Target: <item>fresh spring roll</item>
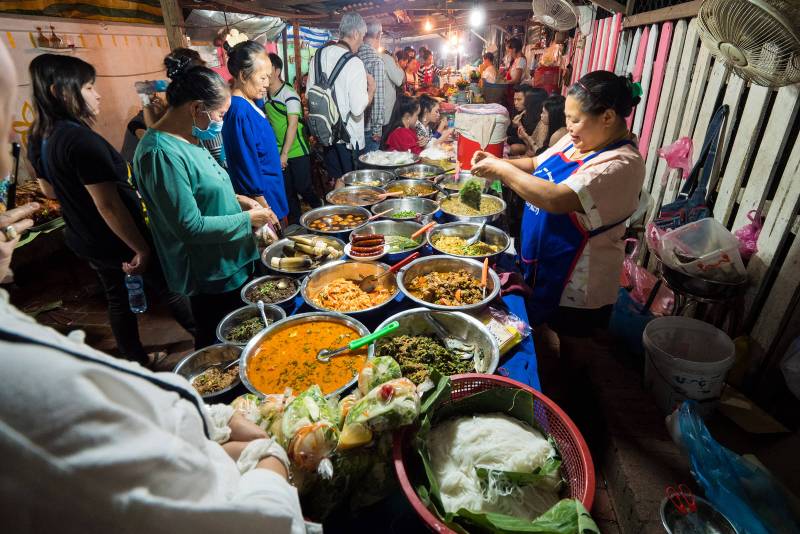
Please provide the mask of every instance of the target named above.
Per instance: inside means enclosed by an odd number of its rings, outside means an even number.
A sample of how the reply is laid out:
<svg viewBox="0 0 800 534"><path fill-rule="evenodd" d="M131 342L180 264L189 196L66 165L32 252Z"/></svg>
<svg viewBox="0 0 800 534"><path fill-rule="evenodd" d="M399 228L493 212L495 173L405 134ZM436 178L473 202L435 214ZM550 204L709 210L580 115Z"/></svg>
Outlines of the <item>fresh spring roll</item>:
<svg viewBox="0 0 800 534"><path fill-rule="evenodd" d="M245 418L251 422L260 426L261 421L263 417L259 409L260 401L259 397L253 394L248 393L240 396L233 400L231 407L242 413Z"/></svg>
<svg viewBox="0 0 800 534"><path fill-rule="evenodd" d="M351 408L347 415L338 444L339 448L346 449L363 445L372 441L372 432L382 432L410 424L418 417L420 409L420 400L413 382L405 378L398 378L382 384L374 388Z"/></svg>
<svg viewBox="0 0 800 534"><path fill-rule="evenodd" d="M340 424L343 424L345 420L347 415L352 407L354 405L363 397L359 390L357 389L351 393L341 399L338 403L339 416L339 420Z"/></svg>
<svg viewBox="0 0 800 534"><path fill-rule="evenodd" d="M287 407L284 412L281 424L281 429L287 448L288 455L294 464L301 469L308 471L317 471L323 476L332 476L331 462L328 458L335 448L339 437L337 409L328 402L323 395L318 385L314 385L294 399Z"/></svg>
<svg viewBox="0 0 800 534"><path fill-rule="evenodd" d="M286 442L282 432L282 421L285 410L295 397L290 394L274 394L266 395L261 401L258 408L261 416L259 426L265 430L269 436L273 437L280 443Z"/></svg>
<svg viewBox="0 0 800 534"><path fill-rule="evenodd" d="M362 396L365 396L378 385L402 377L401 366L391 357L386 357L377 357L367 361L359 372L358 383L358 388Z"/></svg>

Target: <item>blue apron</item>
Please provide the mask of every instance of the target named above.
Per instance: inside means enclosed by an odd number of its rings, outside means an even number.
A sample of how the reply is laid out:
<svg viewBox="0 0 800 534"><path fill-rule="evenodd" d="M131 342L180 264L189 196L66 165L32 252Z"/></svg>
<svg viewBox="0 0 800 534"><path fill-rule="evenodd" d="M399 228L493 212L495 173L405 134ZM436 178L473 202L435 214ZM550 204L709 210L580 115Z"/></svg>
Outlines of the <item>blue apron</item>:
<svg viewBox="0 0 800 534"><path fill-rule="evenodd" d="M578 220L576 213L562 214L551 214L526 201L521 228L520 258L522 271L526 281L533 289L532 305L528 307L530 324L541 324L547 321L558 307L564 290L589 239L621 224L624 220L589 231L584 228ZM622 140L588 156L584 159L572 161L564 154L573 147L570 145L538 165L533 176L559 184L576 172L581 166L603 152L632 143L628 140Z"/></svg>

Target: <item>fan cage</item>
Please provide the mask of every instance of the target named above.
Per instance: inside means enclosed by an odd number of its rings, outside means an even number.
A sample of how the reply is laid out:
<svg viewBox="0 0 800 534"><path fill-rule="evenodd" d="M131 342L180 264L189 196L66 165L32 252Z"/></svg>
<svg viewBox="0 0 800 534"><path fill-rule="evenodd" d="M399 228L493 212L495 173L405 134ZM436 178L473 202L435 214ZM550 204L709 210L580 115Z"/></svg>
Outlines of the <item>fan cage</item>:
<svg viewBox="0 0 800 534"><path fill-rule="evenodd" d="M800 7L796 4L781 0L704 0L698 15L698 29L702 40L712 53L741 77L761 85L778 87L800 82Z"/></svg>
<svg viewBox="0 0 800 534"><path fill-rule="evenodd" d="M558 31L566 31L575 27L579 21L573 5L567 0L532 0L532 7L535 17L541 22L549 27Z"/></svg>

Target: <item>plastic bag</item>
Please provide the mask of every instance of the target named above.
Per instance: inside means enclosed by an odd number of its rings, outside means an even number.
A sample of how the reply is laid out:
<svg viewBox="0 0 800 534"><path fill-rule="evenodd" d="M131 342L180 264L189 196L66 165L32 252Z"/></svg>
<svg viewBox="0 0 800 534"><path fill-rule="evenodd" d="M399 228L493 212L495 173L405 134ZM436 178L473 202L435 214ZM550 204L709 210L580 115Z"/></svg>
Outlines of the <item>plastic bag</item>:
<svg viewBox="0 0 800 534"><path fill-rule="evenodd" d="M787 500L779 484L769 473L719 444L713 438L696 410L694 401L684 401L678 409L667 418L667 423L674 440L689 457L692 474L705 493L706 498L733 523L741 534L765 534L772 533L795 534L800 533L800 524L791 514Z"/></svg>
<svg viewBox="0 0 800 534"><path fill-rule="evenodd" d="M622 344L631 352L638 355L644 355L644 349L642 339L643 333L648 323L655 318L653 314L645 310L643 306L632 299L630 293L624 288L619 288L618 298L613 308L608 329L612 336Z"/></svg>
<svg viewBox="0 0 800 534"><path fill-rule="evenodd" d="M669 145L657 149L657 153L659 157L664 158L669 169L683 169L682 178L686 178L690 172L692 167L692 162L693 142L691 138L687 137L683 137ZM668 175L668 172L662 179L662 186Z"/></svg>
<svg viewBox="0 0 800 534"><path fill-rule="evenodd" d="M635 259L638 255L639 243L638 239L626 239L626 243L634 243L634 249L625 257L621 279L621 285L630 290L630 297L640 305L646 305L650 300L655 286L658 281L657 277L642 266L638 265ZM661 283L649 307L649 311L658 316L671 314L674 302L674 293L665 285Z"/></svg>
<svg viewBox="0 0 800 534"><path fill-rule="evenodd" d="M739 251L743 261L747 263L752 255L758 251L757 242L764 223L764 217L757 210L751 210L747 216L750 223L735 231L734 234L739 241Z"/></svg>
<svg viewBox="0 0 800 534"><path fill-rule="evenodd" d="M781 361L780 366L783 375L788 388L800 400L800 337L797 337L792 343Z"/></svg>

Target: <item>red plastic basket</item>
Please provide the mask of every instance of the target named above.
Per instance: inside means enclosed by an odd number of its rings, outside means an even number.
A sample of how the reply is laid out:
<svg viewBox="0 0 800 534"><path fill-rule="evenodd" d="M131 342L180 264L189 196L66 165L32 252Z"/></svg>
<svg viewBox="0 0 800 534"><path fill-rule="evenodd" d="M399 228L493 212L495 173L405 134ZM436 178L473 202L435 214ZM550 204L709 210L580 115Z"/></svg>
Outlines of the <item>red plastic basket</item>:
<svg viewBox="0 0 800 534"><path fill-rule="evenodd" d="M526 385L511 379L495 375L479 374L463 374L450 377L452 386L450 402L489 389L506 387L525 390L533 395L535 418L542 429L554 438L562 457L562 469L569 488L569 497L580 500L587 510L591 510L595 489L595 478L593 462L587 445L580 432L570 418L551 400L541 393ZM407 427L395 435L393 447L394 466L402 489L413 508L430 529L436 532L449 533L453 532L432 513L420 500L410 480L407 465L407 457L414 453L408 446L416 430Z"/></svg>

